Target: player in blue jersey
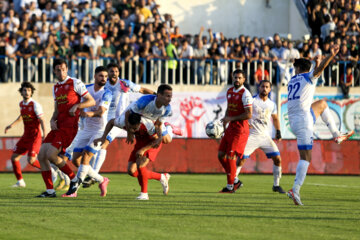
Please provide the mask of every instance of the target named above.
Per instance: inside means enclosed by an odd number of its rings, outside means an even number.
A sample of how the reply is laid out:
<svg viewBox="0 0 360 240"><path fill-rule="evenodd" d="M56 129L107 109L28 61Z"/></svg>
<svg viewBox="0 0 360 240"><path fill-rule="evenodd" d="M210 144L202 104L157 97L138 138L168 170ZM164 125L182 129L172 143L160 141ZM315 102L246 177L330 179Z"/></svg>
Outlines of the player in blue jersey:
<svg viewBox="0 0 360 240"><path fill-rule="evenodd" d="M287 195L294 201L295 205L303 205L300 198L300 189L305 179L311 159L313 140L313 126L319 115L326 124L333 135L335 141L339 144L350 137L355 132L353 131L342 135L337 128L334 121L329 108L324 100L313 102L313 99L318 79L323 71L335 57L339 50L339 45L333 45L329 56L328 56L320 62L319 58L317 59L316 66L313 71L310 71L311 67L311 62L305 58L296 59L294 63L295 71L296 75L292 77L288 84L288 115L291 129L297 138L297 142L300 155L300 160L297 166L294 184L292 189L288 191Z"/></svg>

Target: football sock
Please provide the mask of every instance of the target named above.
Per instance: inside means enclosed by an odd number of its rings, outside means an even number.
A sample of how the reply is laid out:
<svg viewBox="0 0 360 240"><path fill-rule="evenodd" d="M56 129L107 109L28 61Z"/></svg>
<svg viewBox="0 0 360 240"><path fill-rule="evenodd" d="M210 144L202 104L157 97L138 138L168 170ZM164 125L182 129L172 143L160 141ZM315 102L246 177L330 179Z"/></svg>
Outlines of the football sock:
<svg viewBox="0 0 360 240"><path fill-rule="evenodd" d="M296 170L296 174L293 188L298 194L299 192L301 187L305 179L307 173L308 167L310 163L308 161L304 160L300 160L298 164Z"/></svg>
<svg viewBox="0 0 360 240"><path fill-rule="evenodd" d="M326 107L324 111L322 112L321 117L322 119L325 123L329 129L332 134L334 138L340 136L340 132L336 126L335 122L331 114L329 107Z"/></svg>
<svg viewBox="0 0 360 240"><path fill-rule="evenodd" d="M60 170L69 176L70 180L72 180L75 176L74 172L72 171L68 164L69 163L65 163L65 165L63 167L59 168Z"/></svg>
<svg viewBox="0 0 360 240"><path fill-rule="evenodd" d="M161 174L156 172L151 171L147 169L147 171L148 179L152 179L160 181L161 177Z"/></svg>
<svg viewBox="0 0 360 240"><path fill-rule="evenodd" d="M101 175L94 171L94 169L90 166L88 170L87 176L88 175L90 177L94 178L97 182L101 183L105 180L104 179Z"/></svg>
<svg viewBox="0 0 360 240"><path fill-rule="evenodd" d="M53 189L52 175L51 170L47 170L49 171L41 171L42 176L47 189L48 190Z"/></svg>
<svg viewBox="0 0 360 240"><path fill-rule="evenodd" d="M21 169L21 165L20 161L10 161L12 162L13 170L13 171L15 175L17 180L19 180L23 179Z"/></svg>
<svg viewBox="0 0 360 240"><path fill-rule="evenodd" d="M282 173L282 168L279 166L273 165L273 172L274 182L274 186L279 186L280 182L280 180Z"/></svg>
<svg viewBox="0 0 360 240"><path fill-rule="evenodd" d="M102 166L104 162L106 157L107 151L106 149L100 149L97 154L94 166L93 167L94 170L98 173Z"/></svg>
<svg viewBox="0 0 360 240"><path fill-rule="evenodd" d="M169 123L166 127L167 132L171 138L172 140L173 138L174 133L173 135L173 129L171 125Z"/></svg>
<svg viewBox="0 0 360 240"><path fill-rule="evenodd" d="M40 164L38 160L35 160L31 165L36 168L41 169L41 168Z"/></svg>
<svg viewBox="0 0 360 240"><path fill-rule="evenodd" d="M146 168L147 167L140 167L142 168L138 168L139 173L138 177L138 181L141 187L141 192L146 193L147 193L148 181L148 172Z"/></svg>
<svg viewBox="0 0 360 240"><path fill-rule="evenodd" d="M242 167L240 166L238 166L236 170L236 179L239 174L240 174L241 170Z"/></svg>
<svg viewBox="0 0 360 240"><path fill-rule="evenodd" d="M82 183L83 182L88 173L88 171L91 166L89 165L85 165L81 164L78 169L77 176L78 179L81 179Z"/></svg>

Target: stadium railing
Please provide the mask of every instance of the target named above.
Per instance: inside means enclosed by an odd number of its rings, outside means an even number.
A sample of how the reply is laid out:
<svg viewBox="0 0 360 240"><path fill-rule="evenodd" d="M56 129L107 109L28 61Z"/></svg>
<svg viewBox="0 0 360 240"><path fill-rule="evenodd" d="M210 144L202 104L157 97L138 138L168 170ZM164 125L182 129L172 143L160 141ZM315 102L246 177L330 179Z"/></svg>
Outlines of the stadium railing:
<svg viewBox="0 0 360 240"><path fill-rule="evenodd" d="M217 60L207 59L203 60L191 59L163 59L153 58L149 60L142 58L135 58L126 62L122 59L119 65L121 66L120 77L141 84L158 84L163 83L185 85L222 85L231 84L231 74L234 69L239 68L245 70L247 82L251 86L255 85L254 74L256 72L259 62L242 62L235 60L227 60L223 59ZM0 60L6 68L7 73L5 78L10 82L21 82L28 81L42 83L49 83L54 82L53 67L54 58L37 57L25 58L18 57L16 61L5 56L0 56ZM93 82L93 73L96 66L105 65L116 60L109 58L90 59L84 58L77 58L69 61L69 75L80 79L86 83ZM271 82L276 85L284 83L283 79L286 74L288 79L293 71L292 64L288 62L282 63L267 61L261 61L262 76L264 76L264 71L267 70ZM339 61L328 66L323 73L318 84L320 86L339 86L340 77L344 72L344 78L346 78L346 66L353 63L349 61ZM352 86L360 85L353 80ZM356 64L360 66L360 61Z"/></svg>

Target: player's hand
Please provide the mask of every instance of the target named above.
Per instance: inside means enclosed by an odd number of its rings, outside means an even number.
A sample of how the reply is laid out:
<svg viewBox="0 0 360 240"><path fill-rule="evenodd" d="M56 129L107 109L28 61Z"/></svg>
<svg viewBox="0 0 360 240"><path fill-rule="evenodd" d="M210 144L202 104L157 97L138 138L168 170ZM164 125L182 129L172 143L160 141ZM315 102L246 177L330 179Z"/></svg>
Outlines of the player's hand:
<svg viewBox="0 0 360 240"><path fill-rule="evenodd" d="M339 45L335 44L331 46L330 53L331 51L332 56L336 56L336 55L339 51L340 47L339 49Z"/></svg>
<svg viewBox="0 0 360 240"><path fill-rule="evenodd" d="M73 105L73 106L69 111L70 116L75 116L77 109L79 105L80 104L77 104Z"/></svg>
<svg viewBox="0 0 360 240"><path fill-rule="evenodd" d="M127 136L126 143L131 144L135 141L134 140L135 137L133 133L128 132Z"/></svg>
<svg viewBox="0 0 360 240"><path fill-rule="evenodd" d="M318 55L314 58L316 65L317 68L320 64L322 60L322 56L321 55Z"/></svg>
<svg viewBox="0 0 360 240"><path fill-rule="evenodd" d="M102 143L104 143L106 139L102 138L97 138L96 140L95 138L93 142L95 146L98 146L100 143L100 146L104 144Z"/></svg>
<svg viewBox="0 0 360 240"><path fill-rule="evenodd" d="M52 120L51 119L50 124L51 130L58 130L57 123L56 121Z"/></svg>
<svg viewBox="0 0 360 240"><path fill-rule="evenodd" d="M280 142L282 140L281 131L280 130L276 130L276 140L278 140Z"/></svg>
<svg viewBox="0 0 360 240"><path fill-rule="evenodd" d="M6 134L7 132L11 127L11 125L8 125L5 129L4 133Z"/></svg>

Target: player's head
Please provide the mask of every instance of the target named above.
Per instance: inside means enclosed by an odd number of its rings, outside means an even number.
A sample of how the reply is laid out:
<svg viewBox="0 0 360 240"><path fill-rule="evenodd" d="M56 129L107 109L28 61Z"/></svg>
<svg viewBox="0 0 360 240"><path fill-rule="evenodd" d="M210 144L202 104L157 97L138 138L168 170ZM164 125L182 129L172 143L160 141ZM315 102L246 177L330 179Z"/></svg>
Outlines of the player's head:
<svg viewBox="0 0 360 240"><path fill-rule="evenodd" d="M259 89L259 94L261 97L265 97L268 96L271 90L272 85L270 81L268 80L262 80L261 82L260 80Z"/></svg>
<svg viewBox="0 0 360 240"><path fill-rule="evenodd" d="M128 119L129 125L129 129L126 129L130 132L134 133L139 130L141 123L141 115L133 112L132 111L129 115Z"/></svg>
<svg viewBox="0 0 360 240"><path fill-rule="evenodd" d="M157 94L156 103L158 107L162 106L166 106L170 104L172 97L172 88L171 86L166 84L163 84L159 86L157 90Z"/></svg>
<svg viewBox="0 0 360 240"><path fill-rule="evenodd" d="M245 73L244 71L240 69L237 69L233 71L232 76L233 80L233 84L236 89L240 88L242 86L246 79L245 78Z"/></svg>
<svg viewBox="0 0 360 240"><path fill-rule="evenodd" d="M35 87L29 82L24 82L21 84L21 88L20 86L19 91L21 95L25 100L31 98L35 90Z"/></svg>
<svg viewBox="0 0 360 240"><path fill-rule="evenodd" d="M53 65L53 70L56 76L56 77L59 81L63 81L65 80L67 76L68 68L67 62L63 59L55 59Z"/></svg>
<svg viewBox="0 0 360 240"><path fill-rule="evenodd" d="M295 70L295 74L305 73L310 71L312 65L310 60L303 58L298 58L300 59L295 59L294 64L293 63Z"/></svg>
<svg viewBox="0 0 360 240"><path fill-rule="evenodd" d="M107 66L108 75L109 81L113 84L115 84L117 81L119 77L120 73L120 68L118 64L114 63L109 63Z"/></svg>
<svg viewBox="0 0 360 240"><path fill-rule="evenodd" d="M356 132L360 132L360 106L359 106L355 108L354 115L354 129Z"/></svg>
<svg viewBox="0 0 360 240"><path fill-rule="evenodd" d="M103 66L98 66L95 70L95 74L94 79L95 77L95 84L96 84L100 86L104 86L106 83L108 75L107 68L106 68Z"/></svg>

